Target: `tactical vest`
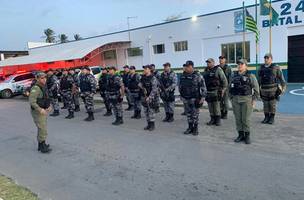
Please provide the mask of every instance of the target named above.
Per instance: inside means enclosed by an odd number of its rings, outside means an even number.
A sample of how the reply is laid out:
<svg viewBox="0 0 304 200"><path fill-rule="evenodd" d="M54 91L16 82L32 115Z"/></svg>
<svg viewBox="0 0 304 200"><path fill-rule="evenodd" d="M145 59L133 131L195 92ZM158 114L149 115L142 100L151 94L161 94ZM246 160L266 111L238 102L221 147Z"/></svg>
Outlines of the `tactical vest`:
<svg viewBox="0 0 304 200"><path fill-rule="evenodd" d="M123 73L122 77L124 85L127 87L129 82L129 73Z"/></svg>
<svg viewBox="0 0 304 200"><path fill-rule="evenodd" d="M63 90L72 90L73 83L72 85L71 79L70 81L69 78L73 79L71 78L73 77L65 76L63 77L62 78L60 82L60 89Z"/></svg>
<svg viewBox="0 0 304 200"><path fill-rule="evenodd" d="M146 89L147 93L147 96L149 96L152 90L152 80L154 76L153 75L147 76L143 75L145 76L142 76L141 80L142 86Z"/></svg>
<svg viewBox="0 0 304 200"><path fill-rule="evenodd" d="M218 68L218 66L216 66L211 69L207 71L205 71L203 75L204 75L204 77L206 85L208 91L211 91L218 90L220 85L220 80L218 76L216 76L216 72Z"/></svg>
<svg viewBox="0 0 304 200"><path fill-rule="evenodd" d="M196 77L200 75L199 74L198 72L195 72L191 74L185 73L183 73L180 78L180 93L182 97L186 99L197 98L200 96L200 91L199 93L200 87L200 83L196 81Z"/></svg>
<svg viewBox="0 0 304 200"><path fill-rule="evenodd" d="M276 65L272 64L268 67L267 67L264 65L262 65L260 71L259 70L259 75L262 87L264 85L273 85L273 87L276 87L277 82L276 75Z"/></svg>
<svg viewBox="0 0 304 200"><path fill-rule="evenodd" d="M247 71L244 75L240 74L237 71L234 75L232 81L230 85L230 93L235 96L247 96L252 95L252 88L251 84L250 73Z"/></svg>
<svg viewBox="0 0 304 200"><path fill-rule="evenodd" d="M108 75L106 74L102 74L99 80L99 84L100 90L104 92L105 90L106 92L107 87Z"/></svg>
<svg viewBox="0 0 304 200"><path fill-rule="evenodd" d="M47 80L46 85L48 89L51 89L54 84L55 84L54 81L54 77L52 77L56 75L53 75L47 78Z"/></svg>
<svg viewBox="0 0 304 200"><path fill-rule="evenodd" d="M118 75L110 75L108 78L108 84L107 91L111 94L118 94L120 92L120 88L121 88L120 82L118 82L114 79L116 79Z"/></svg>
<svg viewBox="0 0 304 200"><path fill-rule="evenodd" d="M41 86L38 84L36 84L40 89L41 90L43 95L42 94L42 98L37 98L37 101L36 102L39 106L40 107L44 109L48 109L50 106L50 100L47 93L46 88Z"/></svg>
<svg viewBox="0 0 304 200"><path fill-rule="evenodd" d="M160 78L160 82L163 87L166 88L170 87L173 83L173 77L170 75L173 73L171 70L169 74L162 73Z"/></svg>
<svg viewBox="0 0 304 200"><path fill-rule="evenodd" d="M223 71L228 81L228 65L226 64L223 66L218 65L219 68L220 66Z"/></svg>
<svg viewBox="0 0 304 200"><path fill-rule="evenodd" d="M80 78L80 88L81 92L91 92L92 90L91 84L88 77L90 76L87 74L85 75L81 75Z"/></svg>
<svg viewBox="0 0 304 200"><path fill-rule="evenodd" d="M137 77L140 75L136 74L133 74L135 75L130 75L128 85L128 89L132 92L138 92L139 90L139 86L138 88L139 81Z"/></svg>

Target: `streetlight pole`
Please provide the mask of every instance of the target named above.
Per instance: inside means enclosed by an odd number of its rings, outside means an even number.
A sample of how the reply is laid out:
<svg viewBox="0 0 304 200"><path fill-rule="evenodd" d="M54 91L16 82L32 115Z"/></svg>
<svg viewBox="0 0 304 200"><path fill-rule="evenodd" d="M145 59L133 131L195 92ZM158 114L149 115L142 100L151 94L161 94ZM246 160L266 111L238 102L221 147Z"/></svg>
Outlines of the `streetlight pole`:
<svg viewBox="0 0 304 200"><path fill-rule="evenodd" d="M128 17L127 18L128 31L128 35L129 41L131 41L130 30L130 19L135 19L138 17L136 16L130 16Z"/></svg>

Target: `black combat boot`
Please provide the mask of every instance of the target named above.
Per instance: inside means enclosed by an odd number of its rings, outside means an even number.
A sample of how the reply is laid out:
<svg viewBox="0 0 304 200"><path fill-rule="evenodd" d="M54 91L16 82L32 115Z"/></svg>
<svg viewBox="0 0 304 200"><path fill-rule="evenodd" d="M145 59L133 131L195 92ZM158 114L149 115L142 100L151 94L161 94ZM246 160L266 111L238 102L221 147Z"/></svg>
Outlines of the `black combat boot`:
<svg viewBox="0 0 304 200"><path fill-rule="evenodd" d="M169 122L168 121L170 117L170 114L168 113L166 113L166 117L161 121L165 122Z"/></svg>
<svg viewBox="0 0 304 200"><path fill-rule="evenodd" d="M169 119L166 121L170 123L174 121L174 114L172 113L169 114Z"/></svg>
<svg viewBox="0 0 304 200"><path fill-rule="evenodd" d="M192 135L197 136L199 134L198 129L198 124L194 124L193 127L192 131Z"/></svg>
<svg viewBox="0 0 304 200"><path fill-rule="evenodd" d="M147 122L147 126L143 129L145 130L149 130L151 126L151 122Z"/></svg>
<svg viewBox="0 0 304 200"><path fill-rule="evenodd" d="M239 143L243 141L244 141L244 132L242 131L237 132L239 133L239 135L234 141L235 143Z"/></svg>
<svg viewBox="0 0 304 200"><path fill-rule="evenodd" d="M221 119L227 119L228 112L226 111L222 111L221 114Z"/></svg>
<svg viewBox="0 0 304 200"><path fill-rule="evenodd" d="M210 121L206 124L210 126L212 125L215 125L216 120L215 117L216 116L210 116L211 120L210 118Z"/></svg>
<svg viewBox="0 0 304 200"><path fill-rule="evenodd" d="M244 140L245 144L251 144L250 136L250 132L246 132L244 133L245 135Z"/></svg>
<svg viewBox="0 0 304 200"><path fill-rule="evenodd" d="M269 119L267 123L270 124L274 124L274 122L275 114L270 114L269 117Z"/></svg>
<svg viewBox="0 0 304 200"><path fill-rule="evenodd" d="M111 124L117 126L123 124L123 120L122 117L117 117L116 120Z"/></svg>
<svg viewBox="0 0 304 200"><path fill-rule="evenodd" d="M69 112L68 116L64 117L67 119L71 119L74 118L74 112L70 111Z"/></svg>
<svg viewBox="0 0 304 200"><path fill-rule="evenodd" d="M50 146L46 144L44 140L43 142L40 143L40 152L43 153L49 153L53 150L49 147Z"/></svg>
<svg viewBox="0 0 304 200"><path fill-rule="evenodd" d="M43 142L38 142L38 151L41 151L43 144ZM48 144L45 145L49 148L51 146Z"/></svg>
<svg viewBox="0 0 304 200"><path fill-rule="evenodd" d="M136 119L138 114L138 111L136 110L134 110L134 113L132 117L131 115L131 119Z"/></svg>
<svg viewBox="0 0 304 200"><path fill-rule="evenodd" d="M261 123L266 124L268 123L270 115L269 113L264 113L265 118L264 119Z"/></svg>
<svg viewBox="0 0 304 200"><path fill-rule="evenodd" d="M182 113L180 114L183 116L187 115L185 111Z"/></svg>
<svg viewBox="0 0 304 200"><path fill-rule="evenodd" d="M88 112L88 117L85 119L84 120L89 122L94 120L94 116L93 112Z"/></svg>
<svg viewBox="0 0 304 200"><path fill-rule="evenodd" d="M193 123L188 123L188 129L183 133L186 135L192 134L193 130Z"/></svg>
<svg viewBox="0 0 304 200"><path fill-rule="evenodd" d="M110 108L109 110L107 110L105 114L102 116L111 116L112 114L112 112Z"/></svg>
<svg viewBox="0 0 304 200"><path fill-rule="evenodd" d="M49 115L53 117L59 116L59 110L54 110L52 114Z"/></svg>
<svg viewBox="0 0 304 200"><path fill-rule="evenodd" d="M137 112L137 115L135 119L141 119L141 111L139 109Z"/></svg>
<svg viewBox="0 0 304 200"><path fill-rule="evenodd" d="M151 131L155 130L155 122L150 122L150 128L147 130Z"/></svg>
<svg viewBox="0 0 304 200"><path fill-rule="evenodd" d="M215 125L217 126L221 126L221 116L215 116Z"/></svg>
<svg viewBox="0 0 304 200"><path fill-rule="evenodd" d="M80 110L80 106L79 105L75 105L75 109L74 110L75 112L79 112Z"/></svg>

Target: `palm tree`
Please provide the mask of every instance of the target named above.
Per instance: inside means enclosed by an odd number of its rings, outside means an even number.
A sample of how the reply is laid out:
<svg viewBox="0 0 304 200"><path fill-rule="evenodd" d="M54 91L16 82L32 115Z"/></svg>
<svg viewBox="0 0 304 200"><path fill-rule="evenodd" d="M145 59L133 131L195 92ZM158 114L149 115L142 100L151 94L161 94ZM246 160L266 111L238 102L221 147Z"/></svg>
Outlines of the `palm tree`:
<svg viewBox="0 0 304 200"><path fill-rule="evenodd" d="M50 28L48 28L44 30L45 37L44 35L45 39L46 37L45 42L50 43L55 43L55 32Z"/></svg>
<svg viewBox="0 0 304 200"><path fill-rule="evenodd" d="M58 34L59 41L60 43L64 43L68 42L68 36L64 34L60 34L59 36Z"/></svg>
<svg viewBox="0 0 304 200"><path fill-rule="evenodd" d="M74 39L77 40L81 40L83 38L79 35L81 34L74 34Z"/></svg>

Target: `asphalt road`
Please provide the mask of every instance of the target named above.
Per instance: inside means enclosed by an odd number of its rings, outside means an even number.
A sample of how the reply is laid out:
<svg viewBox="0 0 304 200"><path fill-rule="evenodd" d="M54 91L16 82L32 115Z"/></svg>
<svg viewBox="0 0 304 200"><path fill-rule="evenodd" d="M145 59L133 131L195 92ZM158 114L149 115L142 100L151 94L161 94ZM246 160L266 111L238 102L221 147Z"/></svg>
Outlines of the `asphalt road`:
<svg viewBox="0 0 304 200"><path fill-rule="evenodd" d="M291 114L304 115L304 84L288 84L287 90L285 94L282 97L278 105L278 111L281 113Z"/></svg>
<svg viewBox="0 0 304 200"><path fill-rule="evenodd" d="M48 155L42 155L36 151L36 131L30 116L28 103L21 99L0 100L0 120L1 124L0 139L0 173L10 177L39 195L41 199L64 200L94 200L98 199L107 200L202 200L254 200L304 200L304 137L303 126L304 116L279 115L275 126L270 126L259 124L263 113L253 113L253 144L248 146L244 144L233 144L235 135L233 118L230 112L229 120L225 121L223 127L208 127L203 124L209 119L205 110L201 111L200 136L184 136L181 132L185 129L186 123L184 117L180 116L181 110L177 110L176 120L172 125L161 123L159 114L155 133L148 133L142 130L145 124L144 119L138 121L129 119L132 113L125 113L125 124L119 128L111 125L113 118L106 118L102 116L103 112L102 105L97 105L98 108L95 121L91 123L84 122L85 114L82 107L82 112L76 114L76 118L72 120L64 120L65 111L59 118L49 118L49 141L53 149L52 153Z"/></svg>

